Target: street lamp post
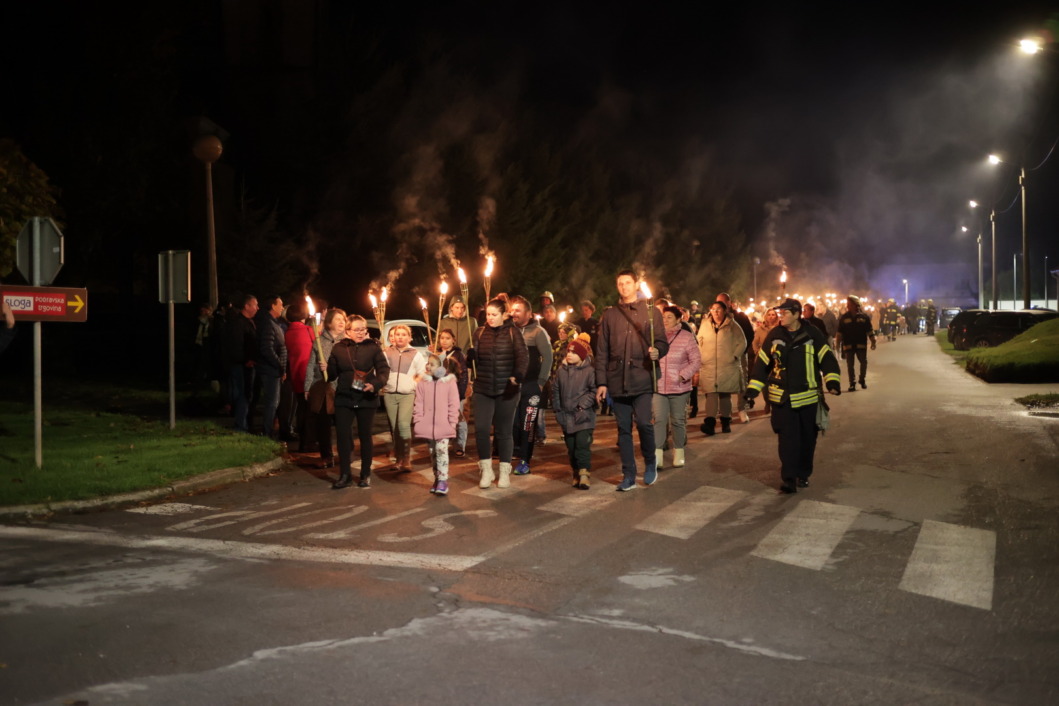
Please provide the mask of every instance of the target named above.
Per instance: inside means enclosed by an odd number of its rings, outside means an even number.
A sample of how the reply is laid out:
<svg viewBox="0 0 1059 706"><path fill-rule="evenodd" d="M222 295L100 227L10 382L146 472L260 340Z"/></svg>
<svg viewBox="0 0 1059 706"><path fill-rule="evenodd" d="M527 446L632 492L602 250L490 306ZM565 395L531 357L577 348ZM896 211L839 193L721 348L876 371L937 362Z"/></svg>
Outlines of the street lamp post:
<svg viewBox="0 0 1059 706"><path fill-rule="evenodd" d="M907 308L908 305L908 280L903 278L902 282L904 286L904 303Z"/></svg>
<svg viewBox="0 0 1059 706"><path fill-rule="evenodd" d="M1014 311L1017 307L1017 294L1018 290L1017 281L1017 269L1018 253L1013 253L1013 300L1012 307Z"/></svg>
<svg viewBox="0 0 1059 706"><path fill-rule="evenodd" d="M1046 254L1044 257L1044 262L1045 266L1044 271L1044 289L1045 299L1044 308L1047 309L1049 308L1049 289L1047 280L1049 272L1048 267L1048 257Z"/></svg>
<svg viewBox="0 0 1059 706"><path fill-rule="evenodd" d="M996 214L995 209L990 213L991 229L991 280L992 310L998 309L998 293L997 272L996 249Z"/></svg>
<svg viewBox="0 0 1059 706"><path fill-rule="evenodd" d="M754 302L758 301L757 274L757 267L760 263L760 258L754 257L753 261L754 291Z"/></svg>
<svg viewBox="0 0 1059 706"><path fill-rule="evenodd" d="M211 311L215 311L218 306L219 301L216 246L216 240L212 178L212 164L220 158L223 150L222 142L216 135L207 135L198 139L194 146L194 155L205 164L206 172L206 194L208 241L208 250L209 296Z"/></svg>
<svg viewBox="0 0 1059 706"><path fill-rule="evenodd" d="M1024 279L1022 288L1023 298L1023 308L1030 309L1030 293L1031 279L1029 271L1029 254L1027 224L1026 191L1026 175L1024 166L1019 166L1019 182L1021 203L1022 231L1022 259ZM1002 163L1009 164L994 154L990 154L988 159L990 163L994 165Z"/></svg>

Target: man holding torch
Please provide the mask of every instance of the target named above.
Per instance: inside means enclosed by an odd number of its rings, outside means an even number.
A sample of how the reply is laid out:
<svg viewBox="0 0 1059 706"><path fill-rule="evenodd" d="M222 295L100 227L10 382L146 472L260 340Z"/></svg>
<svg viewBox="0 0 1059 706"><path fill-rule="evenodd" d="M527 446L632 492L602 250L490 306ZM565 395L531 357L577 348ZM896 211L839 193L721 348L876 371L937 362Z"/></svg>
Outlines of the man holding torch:
<svg viewBox="0 0 1059 706"><path fill-rule="evenodd" d="M628 491L636 488L637 467L632 438L632 428L635 421L645 466L644 483L649 486L657 480L656 449L652 412L656 361L667 354L668 346L661 314L649 301L638 301L637 277L631 269L618 272L616 283L620 303L606 309L601 317L595 363L598 400L602 403L609 393L613 402L612 409L618 425L618 438L623 477L617 491Z"/></svg>

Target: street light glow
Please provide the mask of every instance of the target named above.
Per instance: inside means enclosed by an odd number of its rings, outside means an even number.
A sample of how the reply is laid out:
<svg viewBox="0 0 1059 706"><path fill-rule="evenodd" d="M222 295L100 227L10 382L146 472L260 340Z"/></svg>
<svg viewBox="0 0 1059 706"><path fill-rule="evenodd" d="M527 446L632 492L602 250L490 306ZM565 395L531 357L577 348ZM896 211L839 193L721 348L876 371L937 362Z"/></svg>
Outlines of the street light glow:
<svg viewBox="0 0 1059 706"><path fill-rule="evenodd" d="M1002 160L995 154L991 154L987 157L990 164L995 165L999 164Z"/></svg>
<svg viewBox="0 0 1059 706"><path fill-rule="evenodd" d="M1019 43L1019 47L1020 51L1026 54L1031 55L1038 53L1041 49L1041 45L1039 41L1035 39L1022 39Z"/></svg>
<svg viewBox="0 0 1059 706"><path fill-rule="evenodd" d="M977 208L978 204L978 202L973 199L969 201L969 206L972 208Z"/></svg>

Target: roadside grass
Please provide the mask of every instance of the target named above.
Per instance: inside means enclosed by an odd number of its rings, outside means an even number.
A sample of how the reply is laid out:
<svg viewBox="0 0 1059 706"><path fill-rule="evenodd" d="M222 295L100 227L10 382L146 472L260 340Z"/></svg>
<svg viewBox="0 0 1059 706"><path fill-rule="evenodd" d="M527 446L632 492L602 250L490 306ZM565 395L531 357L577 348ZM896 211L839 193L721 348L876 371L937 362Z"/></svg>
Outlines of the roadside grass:
<svg viewBox="0 0 1059 706"><path fill-rule="evenodd" d="M962 367L966 367L966 361L970 351L962 351L956 350L948 340L947 334L947 330L943 329L935 332L935 338L941 350L953 358L954 362Z"/></svg>
<svg viewBox="0 0 1059 706"><path fill-rule="evenodd" d="M1035 394L1017 398L1014 400L1018 403L1028 408L1033 409L1052 408L1059 407L1059 393L1048 393L1044 394Z"/></svg>
<svg viewBox="0 0 1059 706"><path fill-rule="evenodd" d="M281 452L280 445L266 438L232 432L212 420L178 418L176 429L168 429L167 394L133 387L84 383L63 385L59 394L45 400L42 425L42 468L38 469L35 462L33 405L25 402L0 402L0 506L88 499L107 495L163 487L171 482L215 470L269 461Z"/></svg>
<svg viewBox="0 0 1059 706"><path fill-rule="evenodd" d="M1059 319L1053 319L1036 325L1007 342L994 348L981 348L972 350L966 358L966 367L968 371L989 382L1026 383L1038 383L1059 382Z"/></svg>

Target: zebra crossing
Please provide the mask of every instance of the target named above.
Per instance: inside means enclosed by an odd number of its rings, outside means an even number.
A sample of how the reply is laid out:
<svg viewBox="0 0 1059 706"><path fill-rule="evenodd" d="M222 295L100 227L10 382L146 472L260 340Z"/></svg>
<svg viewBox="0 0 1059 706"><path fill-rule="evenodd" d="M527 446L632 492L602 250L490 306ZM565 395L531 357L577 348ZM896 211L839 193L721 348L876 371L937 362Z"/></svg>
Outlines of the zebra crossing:
<svg viewBox="0 0 1059 706"><path fill-rule="evenodd" d="M898 587L902 591L985 610L993 607L996 540L995 532L931 520L923 520ZM239 523L250 525L240 530L242 535L296 534L310 540L346 540L367 529L389 524L409 515L430 517L423 506L374 518L370 505L346 506L341 509L312 507L306 502L258 511L246 510L209 515L210 508L176 503L129 510L142 513L208 515L175 523L167 530L195 533ZM834 553L863 511L857 507L800 497L782 501L792 505L748 553L753 560L774 562L812 571L835 567ZM686 542L712 524L720 530L745 522L740 516L760 517L761 510L781 500L770 489L754 492L704 484L675 499L633 525L632 529ZM562 517L533 532L535 536L566 526L572 521L607 510L627 497L607 482L595 482L588 491L567 490L555 497L553 490L566 483L539 473L516 478L508 489L467 487L460 494L488 500L494 506L510 499L549 495L535 510ZM391 536L376 538L386 542L400 542L441 535L443 528L431 526L430 532L405 538ZM496 547L479 555L479 562L526 541L524 536L510 546ZM498 515L489 510L464 510L462 514L484 518ZM346 526L346 519L358 516L356 525ZM660 483L673 476L662 474Z"/></svg>

